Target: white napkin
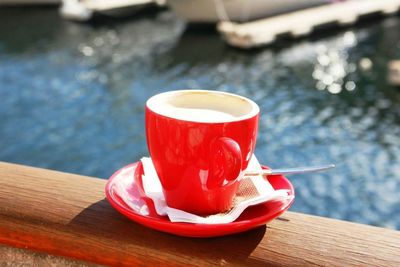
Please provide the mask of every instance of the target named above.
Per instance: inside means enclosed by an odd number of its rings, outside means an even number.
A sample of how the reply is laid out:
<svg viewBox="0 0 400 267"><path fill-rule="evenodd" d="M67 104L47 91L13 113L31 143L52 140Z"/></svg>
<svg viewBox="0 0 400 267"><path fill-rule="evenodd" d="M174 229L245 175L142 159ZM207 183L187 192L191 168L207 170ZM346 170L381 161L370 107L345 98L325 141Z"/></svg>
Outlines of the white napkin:
<svg viewBox="0 0 400 267"><path fill-rule="evenodd" d="M234 222L247 207L269 201L284 201L291 200L294 196L289 196L287 190L274 190L270 183L260 175L249 178L243 178L234 201L234 207L228 212L205 216L201 216L193 214L167 206L165 200L162 190L162 187L153 164L150 158L145 157L141 159L143 165L144 173L142 177L144 190L147 196L153 200L157 214L163 216L167 215L171 222L199 223L204 224L220 224ZM249 171L254 171L261 170L261 167L254 154L247 169ZM120 196L129 207L134 203L130 203L129 196L126 192L121 192ZM123 187L119 187L118 191L123 190Z"/></svg>

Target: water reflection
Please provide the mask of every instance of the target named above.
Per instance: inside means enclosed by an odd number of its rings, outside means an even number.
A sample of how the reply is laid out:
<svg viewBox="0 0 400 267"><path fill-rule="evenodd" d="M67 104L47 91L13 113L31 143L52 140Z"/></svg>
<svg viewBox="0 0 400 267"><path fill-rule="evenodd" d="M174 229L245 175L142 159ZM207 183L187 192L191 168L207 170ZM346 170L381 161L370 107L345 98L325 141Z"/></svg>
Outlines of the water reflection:
<svg viewBox="0 0 400 267"><path fill-rule="evenodd" d="M353 91L356 87L355 81L344 81L345 77L347 77L349 73L356 71L356 64L348 62L348 50L357 45L357 37L351 30L343 34L342 38L337 38L332 42L325 44L321 44L316 48L317 56L317 61L314 66L314 70L312 76L317 82L315 87L319 90L326 90L333 94L339 94L343 89L347 89L349 91Z"/></svg>
<svg viewBox="0 0 400 267"><path fill-rule="evenodd" d="M161 91L185 88L207 88L243 94L253 99L260 105L262 113L256 153L262 162L273 167L293 166L331 162L337 164L336 170L324 173L291 177L297 191L297 197L293 210L400 229L400 175L400 91L386 84L386 62L399 56L399 18L393 18L289 44L281 44L252 52L240 51L227 47L214 32L185 30L184 24L167 11L149 17L139 17L135 20L95 25L84 25L66 22L58 18L55 10L39 10L33 15L21 15L20 11L11 12L5 24L0 25L0 125L0 160L9 161L95 176L108 177L114 170L147 154L143 124L143 109L145 100L150 96ZM10 24L18 28L18 32L30 32L30 35L8 35ZM31 29L37 19L44 21L41 29ZM18 26L14 20L15 15L19 17Z"/></svg>

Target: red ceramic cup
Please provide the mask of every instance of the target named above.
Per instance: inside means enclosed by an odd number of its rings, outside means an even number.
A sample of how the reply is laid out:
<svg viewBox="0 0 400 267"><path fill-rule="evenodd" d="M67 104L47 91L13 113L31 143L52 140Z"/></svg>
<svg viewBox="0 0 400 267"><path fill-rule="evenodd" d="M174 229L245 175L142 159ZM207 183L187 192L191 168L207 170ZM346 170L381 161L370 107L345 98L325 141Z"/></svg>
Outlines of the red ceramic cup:
<svg viewBox="0 0 400 267"><path fill-rule="evenodd" d="M151 97L146 104L146 131L147 143L150 155L161 182L166 200L168 206L196 214L211 214L225 211L230 209L242 175L248 164L255 147L258 127L259 109L256 103L246 98L236 95L223 92L200 90L183 90L163 93Z"/></svg>

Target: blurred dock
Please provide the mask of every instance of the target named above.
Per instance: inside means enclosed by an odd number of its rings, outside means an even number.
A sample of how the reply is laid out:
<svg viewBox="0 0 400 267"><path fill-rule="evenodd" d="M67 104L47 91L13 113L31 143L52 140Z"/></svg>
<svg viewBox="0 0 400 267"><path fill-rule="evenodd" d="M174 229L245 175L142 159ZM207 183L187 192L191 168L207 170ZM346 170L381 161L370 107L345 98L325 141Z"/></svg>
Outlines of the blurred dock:
<svg viewBox="0 0 400 267"><path fill-rule="evenodd" d="M378 13L387 14L392 14L398 12L400 5L400 0L387 0L383 1L371 0L352 0L343 2L306 9L285 14L245 23L236 23L228 21L220 22L217 27L219 31L230 45L245 49L267 45L273 42L281 35L288 34L294 37L301 37L309 34L317 27L331 24L346 25L350 25L354 23L361 17L366 15Z"/></svg>
<svg viewBox="0 0 400 267"><path fill-rule="evenodd" d="M3 6L14 6L33 5L56 5L60 4L62 0L0 0L0 7Z"/></svg>

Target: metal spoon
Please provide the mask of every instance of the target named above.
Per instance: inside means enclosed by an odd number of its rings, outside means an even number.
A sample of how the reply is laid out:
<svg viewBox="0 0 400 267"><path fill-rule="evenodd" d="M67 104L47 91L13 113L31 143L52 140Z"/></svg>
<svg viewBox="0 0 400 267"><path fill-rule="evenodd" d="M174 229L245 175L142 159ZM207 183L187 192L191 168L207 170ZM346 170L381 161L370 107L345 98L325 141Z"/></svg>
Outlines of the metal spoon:
<svg viewBox="0 0 400 267"><path fill-rule="evenodd" d="M327 170L335 167L335 165L334 164L331 164L327 165L318 166L304 167L291 168L273 169L266 169L258 171L255 171L245 172L244 176L254 176L261 175L265 176L270 175L281 175L296 174L312 172L315 172Z"/></svg>

